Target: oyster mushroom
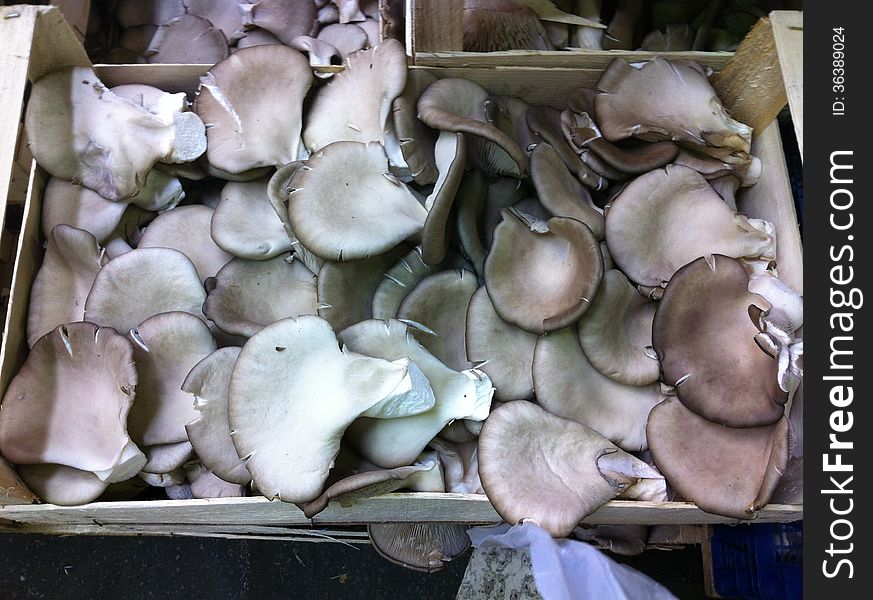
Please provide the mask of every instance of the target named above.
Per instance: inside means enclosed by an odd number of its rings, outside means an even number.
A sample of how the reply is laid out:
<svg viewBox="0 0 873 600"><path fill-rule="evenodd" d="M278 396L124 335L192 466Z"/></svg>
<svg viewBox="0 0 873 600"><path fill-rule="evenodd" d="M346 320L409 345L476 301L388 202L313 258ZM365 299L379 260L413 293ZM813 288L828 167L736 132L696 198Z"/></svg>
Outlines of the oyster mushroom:
<svg viewBox="0 0 873 600"><path fill-rule="evenodd" d="M215 65L202 77L195 106L197 114L211 126L207 131L208 146L205 154L211 166L236 175L256 168L278 166L297 160L302 126L303 102L313 79L308 62L299 51L280 45L266 45L245 48Z"/></svg>
<svg viewBox="0 0 873 600"><path fill-rule="evenodd" d="M435 147L435 159L439 174L432 193L428 196L425 204L428 214L422 232L422 258L427 265L436 265L444 260L448 245L448 234L447 227L451 211L463 176L466 163L466 145L464 135L459 133L441 132Z"/></svg>
<svg viewBox="0 0 873 600"><path fill-rule="evenodd" d="M466 532L468 526L455 524L417 523L400 523L398 524L369 524L367 528L370 541L377 553L391 562L412 570L433 573L442 570L448 562L464 554L470 546L471 542Z"/></svg>
<svg viewBox="0 0 873 600"><path fill-rule="evenodd" d="M177 63L214 64L226 58L229 54L228 41L224 33L208 20L192 14L183 14L159 26L144 55L149 63Z"/></svg>
<svg viewBox="0 0 873 600"><path fill-rule="evenodd" d="M663 478L655 469L621 450L590 428L552 415L530 402L515 401L504 404L492 412L486 421L479 439L479 474L487 496L498 513L509 525L531 519L554 537L567 537L580 521L606 503L642 481Z"/></svg>
<svg viewBox="0 0 873 600"><path fill-rule="evenodd" d="M503 210L503 220L495 230L493 245L485 264L485 284L495 309L502 319L533 333L540 334L562 328L579 319L589 307L600 284L603 272L603 261L598 242L589 228L581 222L571 218L555 217L544 223L533 223L513 209Z"/></svg>
<svg viewBox="0 0 873 600"><path fill-rule="evenodd" d="M253 260L269 259L292 250L293 242L272 204L268 195L269 178L262 178L253 181L245 182L228 182L221 191L221 200L213 215L211 223L211 234L216 244L233 256Z"/></svg>
<svg viewBox="0 0 873 600"><path fill-rule="evenodd" d="M229 386L229 418L234 444L259 490L267 497L298 503L306 502L318 497L339 448L340 439L347 427L359 416L396 417L429 410L435 403L433 392L420 370L409 359L391 362L340 349L329 323L316 316L300 316L273 323L256 334L244 346L234 367Z"/></svg>
<svg viewBox="0 0 873 600"><path fill-rule="evenodd" d="M750 316L750 308L770 308L763 298L749 292L749 277L739 261L720 255L700 258L683 267L673 277L657 307L652 330L652 342L661 364L664 382L676 387L679 399L690 410L711 421L730 427L755 427L773 424L783 416L787 395L779 386L777 361L759 347L757 339L760 332Z"/></svg>
<svg viewBox="0 0 873 600"><path fill-rule="evenodd" d="M698 172L687 167L669 164L665 169L652 171L633 180L608 205L605 230L608 248L616 264L635 283L651 287L663 286L680 267L700 257L715 254L771 260L775 259L775 239L771 225L765 221L748 218L731 210Z"/></svg>
<svg viewBox="0 0 873 600"><path fill-rule="evenodd" d="M317 10L315 4L312 0L257 0L257 1L240 3L240 8L246 28L259 27L273 34L285 45L290 45L293 39L300 35L314 35L317 29Z"/></svg>
<svg viewBox="0 0 873 600"><path fill-rule="evenodd" d="M126 202L114 202L106 199L90 189L53 177L48 182L44 193L42 211L42 233L46 239L50 239L50 233L56 225L63 224L87 231L95 237L98 245L107 242L120 222L127 207Z"/></svg>
<svg viewBox="0 0 873 600"><path fill-rule="evenodd" d="M133 402L137 380L131 343L109 328L81 322L59 326L38 340L4 395L0 417L0 452L12 462L23 465L38 464L57 464L89 472L105 484L133 477L147 461L128 435L127 416Z"/></svg>
<svg viewBox="0 0 873 600"><path fill-rule="evenodd" d="M417 246L393 265L385 272L372 294L372 318L386 320L397 317L402 301L411 290L422 280L436 271L438 267L427 265L423 260L421 247ZM369 315L355 321L356 322L369 318Z"/></svg>

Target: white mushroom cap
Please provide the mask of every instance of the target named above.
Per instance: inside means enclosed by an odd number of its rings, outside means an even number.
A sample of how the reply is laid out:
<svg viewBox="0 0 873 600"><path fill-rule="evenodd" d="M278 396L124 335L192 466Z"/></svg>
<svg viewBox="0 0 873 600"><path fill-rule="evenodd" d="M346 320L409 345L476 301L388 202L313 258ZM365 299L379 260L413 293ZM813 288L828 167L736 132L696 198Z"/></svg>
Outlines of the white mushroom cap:
<svg viewBox="0 0 873 600"><path fill-rule="evenodd" d="M140 471L151 474L168 474L179 469L192 458L194 451L193 446L187 441L143 447L143 452L147 458L147 462Z"/></svg>
<svg viewBox="0 0 873 600"><path fill-rule="evenodd" d="M102 328L90 323L74 323L60 326L41 338L33 347L24 364L7 389L0 413L0 453L17 464L60 464L91 472L104 482L112 482L130 478L145 464L145 458L128 436L126 423L137 385L137 373L133 363L133 348L126 339L108 328Z"/></svg>
<svg viewBox="0 0 873 600"><path fill-rule="evenodd" d="M125 202L114 202L106 199L89 189L52 176L47 185L44 193L42 211L42 234L48 239L53 228L60 223L90 232L100 244L105 243L121 221L127 206Z"/></svg>
<svg viewBox="0 0 873 600"><path fill-rule="evenodd" d="M212 218L211 234L216 244L234 256L254 260L269 259L291 250L293 242L272 204L268 195L268 186L271 180L267 177L247 182L228 182L221 191L221 200Z"/></svg>
<svg viewBox="0 0 873 600"><path fill-rule="evenodd" d="M136 195L143 186L147 174L157 161L182 162L193 160L204 152L206 141L202 122L194 114L174 112L171 121L153 114L131 101L118 97L102 84L91 68L69 67L48 74L34 83L27 109L25 121L31 150L39 163L54 176L83 185L110 200L126 199Z"/></svg>
<svg viewBox="0 0 873 600"><path fill-rule="evenodd" d="M214 276L219 270L233 258L214 242L210 232L215 210L204 205L188 205L171 209L161 214L149 224L139 241L137 248L172 248L185 254L194 265L201 280Z"/></svg>
<svg viewBox="0 0 873 600"><path fill-rule="evenodd" d="M190 396L181 390L182 384L192 367L216 349L216 344L208 327L201 319L187 313L175 311L158 314L146 320L129 333L134 345L134 354L139 374L139 383L137 389L137 400L130 413L128 424L132 438L142 445L150 446L188 441L185 425L193 419L195 415Z"/></svg>
<svg viewBox="0 0 873 600"><path fill-rule="evenodd" d="M70 506L86 504L95 500L105 491L109 484L90 472L63 465L53 464L20 465L19 471L23 480L44 502L62 506Z"/></svg>
<svg viewBox="0 0 873 600"><path fill-rule="evenodd" d="M193 263L181 251L165 248L146 248L131 251L112 260L98 273L85 304L85 318L89 321L114 328L120 332L127 332L152 316L163 312L184 311L202 318L202 305L206 298L206 293Z"/></svg>
<svg viewBox="0 0 873 600"><path fill-rule="evenodd" d="M37 340L60 325L83 320L85 301L98 272L107 261L103 250L89 232L62 224L56 226L50 233L43 263L36 275L31 291L27 325L29 346L33 346Z"/></svg>
<svg viewBox="0 0 873 600"><path fill-rule="evenodd" d="M235 448L244 460L257 488L267 497L302 503L319 496L339 447L340 438L349 424L361 414L380 417L408 415L430 409L435 402L433 392L420 370L409 360L392 362L368 357L340 348L328 322L316 316L302 316L276 322L257 333L244 346L234 367L229 388L229 419Z"/></svg>

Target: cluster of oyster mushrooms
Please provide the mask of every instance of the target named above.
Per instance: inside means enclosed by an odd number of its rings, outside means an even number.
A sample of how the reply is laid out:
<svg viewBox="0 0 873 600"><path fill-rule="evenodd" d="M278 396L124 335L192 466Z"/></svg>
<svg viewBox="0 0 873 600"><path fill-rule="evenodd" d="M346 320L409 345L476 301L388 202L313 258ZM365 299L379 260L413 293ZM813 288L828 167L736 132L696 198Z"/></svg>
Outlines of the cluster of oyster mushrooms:
<svg viewBox="0 0 873 600"><path fill-rule="evenodd" d="M48 502L74 504L96 500L115 484L136 477L177 497L242 496L247 490L297 504L311 517L336 497L341 504L396 489L486 494L508 523L531 518L556 536L568 535L580 520L614 497L657 501L680 495L713 512L749 518L766 500L787 460L788 432L782 408L802 373L801 299L776 278L773 226L737 213L733 193L760 173L760 162L749 155L751 130L727 116L700 66L660 59L636 66L617 59L604 73L596 88L575 93L564 111L491 95L472 81L407 70L402 45L389 40L349 56L342 71L326 83L315 80L304 54L279 44L241 50L209 69L194 100L145 86L106 88L89 68L66 68L34 82L25 122L33 156L51 176L42 208L47 253L31 290L28 336L30 354L4 397L0 421L0 449L35 492ZM662 109L667 96L678 98L673 112Z"/></svg>
<svg viewBox="0 0 873 600"><path fill-rule="evenodd" d="M464 0L464 51L487 52L519 49L540 50L583 49L592 50L703 51L730 51L735 49L755 23L767 14L754 1L742 0L716 1L696 0Z"/></svg>
<svg viewBox="0 0 873 600"><path fill-rule="evenodd" d="M311 64L319 66L338 65L352 52L376 45L383 36L402 39L403 2L379 0L255 0L100 0L93 2L86 46L95 62L124 63L182 63L215 64L241 48L281 43L309 54Z"/></svg>

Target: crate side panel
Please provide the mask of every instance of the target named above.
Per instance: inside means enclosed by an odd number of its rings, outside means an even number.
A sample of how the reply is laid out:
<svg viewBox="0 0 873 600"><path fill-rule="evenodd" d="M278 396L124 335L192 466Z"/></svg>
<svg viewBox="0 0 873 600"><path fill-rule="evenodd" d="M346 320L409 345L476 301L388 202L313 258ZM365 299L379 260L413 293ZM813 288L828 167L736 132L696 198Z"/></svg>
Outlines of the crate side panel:
<svg viewBox="0 0 873 600"><path fill-rule="evenodd" d="M802 160L803 152L803 13L794 11L773 11L770 16L775 43L777 50L787 96L798 145Z"/></svg>
<svg viewBox="0 0 873 600"><path fill-rule="evenodd" d="M505 67L605 69L614 59L621 58L633 63L650 60L657 56L665 56L673 60L686 59L695 61L716 71L721 70L733 58L733 53L721 52L674 52L669 54L639 51L587 51L577 50L555 51L512 50L508 51L486 53L466 52L417 52L415 58L415 65L422 66L457 68L490 68Z"/></svg>

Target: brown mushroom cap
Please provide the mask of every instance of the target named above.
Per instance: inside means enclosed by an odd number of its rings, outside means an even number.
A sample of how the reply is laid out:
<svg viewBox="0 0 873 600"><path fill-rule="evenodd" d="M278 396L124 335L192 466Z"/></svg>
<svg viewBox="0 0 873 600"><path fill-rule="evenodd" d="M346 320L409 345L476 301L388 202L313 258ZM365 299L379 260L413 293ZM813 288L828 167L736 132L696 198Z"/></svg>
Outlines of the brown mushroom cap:
<svg viewBox="0 0 873 600"><path fill-rule="evenodd" d="M490 377L496 389L495 398L501 401L509 401L529 398L533 395L534 387L531 371L537 340L537 336L502 320L495 310L484 285L473 294L469 304L466 317L466 344L467 358Z"/></svg>
<svg viewBox="0 0 873 600"><path fill-rule="evenodd" d="M538 338L532 364L533 383L538 404L550 413L562 418L571 420L591 428L628 452L637 452L646 448L645 425L650 410L663 399L658 385L636 386L622 384L604 375L593 366L579 344L579 340L572 326Z"/></svg>
<svg viewBox="0 0 873 600"><path fill-rule="evenodd" d="M416 523L402 523L400 524L370 524L367 529L370 541L378 554L392 562L412 570L433 573L442 570L448 562L464 554L470 546L470 539L467 535L467 526L454 524Z"/></svg>
<svg viewBox="0 0 873 600"><path fill-rule="evenodd" d="M228 388L232 370L241 349L237 347L226 347L217 350L192 367L180 389L194 396L194 409L196 417L185 426L190 441L203 465L222 479L231 483L246 484L251 480L244 461L240 459L233 444L228 417Z"/></svg>
<svg viewBox="0 0 873 600"><path fill-rule="evenodd" d="M570 218L557 217L547 220L545 231L540 225L531 223L515 210L503 210L503 220L495 230L493 245L485 263L485 284L495 309L504 320L533 333L540 334L562 328L579 319L587 310L599 287L603 272L603 262L598 242L589 228L581 222Z"/></svg>
<svg viewBox="0 0 873 600"><path fill-rule="evenodd" d="M581 520L643 478L657 476L652 468L615 446L590 428L552 415L530 402L515 401L504 404L492 412L486 421L479 439L479 473L486 495L502 518L511 525L529 518L555 537L566 537Z"/></svg>
<svg viewBox="0 0 873 600"><path fill-rule="evenodd" d="M508 155L509 161L494 159L493 164L503 163L514 164L514 168L506 173L518 177L527 170L527 157L515 140L487 121L485 110L485 103L489 96L487 91L471 81L458 78L445 78L432 83L420 96L418 102L419 118L430 127L443 131L467 133L492 142L496 146L489 151L496 154L502 152ZM472 156L480 155L479 151L472 149Z"/></svg>
<svg viewBox="0 0 873 600"><path fill-rule="evenodd" d="M137 385L137 373L133 363L133 348L127 340L110 329L89 323L74 323L60 326L44 336L34 345L24 364L7 389L0 413L0 453L17 464L59 464L91 472L105 483L131 478L145 463L145 458L128 436L126 423Z"/></svg>
<svg viewBox="0 0 873 600"><path fill-rule="evenodd" d="M614 59L598 81L598 88L605 93L595 96L595 117L606 139L614 142L634 135L650 141L671 140L706 146L724 146L744 152L749 151L752 132L751 128L729 117L701 67L694 62L683 60L667 60L662 57L657 57L636 69L622 59Z"/></svg>
<svg viewBox="0 0 873 600"><path fill-rule="evenodd" d="M731 210L700 174L685 166L669 165L665 168L652 171L633 180L611 201L606 212L606 239L612 257L621 270L634 282L647 286L663 286L680 267L700 257L715 254L737 257L775 259L775 241L770 224L764 221L752 220Z"/></svg>
<svg viewBox="0 0 873 600"><path fill-rule="evenodd" d="M240 173L261 167L279 166L297 160L302 124L302 105L313 79L308 61L300 52L282 45L266 45L242 49L215 65L202 78L195 109L204 121L211 125L207 131L208 145L206 155L211 166L233 173Z"/></svg>
<svg viewBox="0 0 873 600"><path fill-rule="evenodd" d="M28 345L32 347L40 338L60 325L83 320L85 301L98 272L107 261L103 249L99 247L94 236L88 232L68 225L59 224L50 233L43 263L36 275L31 290L27 325Z"/></svg>
<svg viewBox="0 0 873 600"><path fill-rule="evenodd" d="M131 251L110 261L98 273L85 304L85 319L124 332L134 328L151 316L164 312L183 311L202 318L202 305L206 298L206 293L193 263L181 251L165 248L146 248Z"/></svg>
<svg viewBox="0 0 873 600"><path fill-rule="evenodd" d="M604 218L601 210L595 207L589 192L570 171L553 148L547 143L540 143L532 150L530 161L531 176L540 201L546 209L555 216L568 217L578 220L586 224L599 241L604 238Z"/></svg>
<svg viewBox="0 0 873 600"><path fill-rule="evenodd" d="M679 398L686 407L710 421L731 427L752 427L772 424L783 416L787 394L780 389L777 375L778 363L755 343L759 330L750 317L750 308L768 306L762 298L748 291L749 277L739 261L716 254L709 261L704 258L697 259L681 269L673 276L658 306L653 325L652 338L654 348L660 360L664 381L676 387Z"/></svg>
<svg viewBox="0 0 873 600"><path fill-rule="evenodd" d="M390 174L384 149L377 143L364 144L350 141L334 142L323 148L305 162L305 166L290 179L293 190L289 195L288 214L296 235L302 244L317 255L330 260L355 260L383 253L409 237L421 231L428 213L406 186Z"/></svg>
<svg viewBox="0 0 873 600"><path fill-rule="evenodd" d="M335 75L327 85L318 91L308 115L303 135L304 144L313 153L337 141L370 142L383 142L384 132L393 101L403 91L406 81L406 55L402 44L396 40L389 39L375 47L353 53L346 60L344 71Z"/></svg>
<svg viewBox="0 0 873 600"><path fill-rule="evenodd" d="M175 311L162 313L147 319L130 332L130 336L134 343L134 354L139 374L139 383L137 389L137 401L131 410L128 421L131 437L143 446L150 446L188 441L185 425L195 417L190 395L182 391L182 385L190 370L201 360L216 350L216 343L207 325L200 319L188 313Z"/></svg>
<svg viewBox="0 0 873 600"><path fill-rule="evenodd" d="M254 260L234 259L221 269L211 284L203 309L205 314L223 331L230 334L250 337L267 325L283 318L307 314L317 314L316 276L299 261L293 259L292 255L286 254L267 260Z"/></svg>
<svg viewBox="0 0 873 600"><path fill-rule="evenodd" d="M233 257L218 246L211 235L210 230L215 211L210 207L203 205L190 205L177 207L162 213L150 223L137 244L137 248L171 248L181 252L190 259L197 271L201 281L213 276L226 264L230 261Z"/></svg>
<svg viewBox="0 0 873 600"><path fill-rule="evenodd" d="M603 281L589 309L578 324L579 341L582 349L590 361L601 373L621 383L637 386L651 384L658 380L660 367L652 348L652 325L657 305L639 293L635 286L618 270L609 270L604 275Z"/></svg>
<svg viewBox="0 0 873 600"><path fill-rule="evenodd" d="M784 416L772 425L736 429L712 423L690 411L677 398L668 398L651 411L647 428L650 449L657 465L677 491L705 511L733 518L746 519L754 518L757 511L767 503L787 467L789 458L788 423Z"/></svg>
<svg viewBox="0 0 873 600"><path fill-rule="evenodd" d="M399 307L397 315L399 319L412 322L423 327L413 331L414 337L441 361L451 368L459 371L475 367L467 358L465 342L467 309L473 295L479 287L478 279L473 273L464 269L439 272L428 276L420 281L404 298Z"/></svg>

